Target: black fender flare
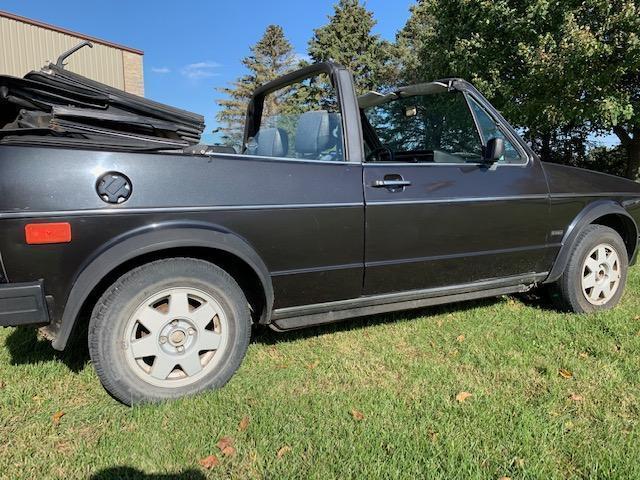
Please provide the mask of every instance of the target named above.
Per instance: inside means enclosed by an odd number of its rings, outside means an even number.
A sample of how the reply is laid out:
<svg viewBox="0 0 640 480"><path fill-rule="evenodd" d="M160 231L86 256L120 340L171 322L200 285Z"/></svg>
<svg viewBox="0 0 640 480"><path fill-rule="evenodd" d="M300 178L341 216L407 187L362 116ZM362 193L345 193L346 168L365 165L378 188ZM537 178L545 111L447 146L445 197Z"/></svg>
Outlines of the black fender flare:
<svg viewBox="0 0 640 480"><path fill-rule="evenodd" d="M589 204L576 216L567 229L565 233L561 244L561 248L557 256L551 271L544 283L549 283L554 282L561 277L568 263L570 255L572 251L579 233L586 227L602 216L614 214L619 215L626 218L635 229L635 238L637 242L638 234L638 227L632 216L618 203L612 200L601 200Z"/></svg>
<svg viewBox="0 0 640 480"><path fill-rule="evenodd" d="M52 343L53 347L58 350L64 350L82 307L93 290L108 274L126 262L146 254L176 248L186 248L202 247L220 250L236 256L242 260L252 268L262 283L266 301L264 318L270 319L274 298L273 288L268 268L255 250L241 237L219 226L202 222L168 222L160 224L156 224L132 231L116 238L101 248L79 268L67 299L56 336Z"/></svg>

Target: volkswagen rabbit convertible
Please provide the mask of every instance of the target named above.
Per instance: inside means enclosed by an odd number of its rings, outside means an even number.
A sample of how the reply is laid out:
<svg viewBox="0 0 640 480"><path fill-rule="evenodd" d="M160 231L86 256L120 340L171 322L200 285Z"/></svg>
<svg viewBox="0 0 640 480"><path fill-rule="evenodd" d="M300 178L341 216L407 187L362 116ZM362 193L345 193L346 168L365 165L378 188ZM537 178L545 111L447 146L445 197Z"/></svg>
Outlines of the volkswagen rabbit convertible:
<svg viewBox="0 0 640 480"><path fill-rule="evenodd" d="M565 309L584 314L615 307L623 294L629 266L636 260L640 214L640 185L623 178L542 162L509 124L472 85L460 79L447 79L357 97L349 70L325 62L304 68L257 89L249 105L242 149L198 144L203 125L199 116L106 87L52 64L21 79L0 76L0 325L37 327L61 351L87 321L90 356L103 385L115 398L127 404L168 400L223 386L239 367L249 344L253 324L262 324L280 332L379 313L523 292L545 284L555 289Z"/></svg>

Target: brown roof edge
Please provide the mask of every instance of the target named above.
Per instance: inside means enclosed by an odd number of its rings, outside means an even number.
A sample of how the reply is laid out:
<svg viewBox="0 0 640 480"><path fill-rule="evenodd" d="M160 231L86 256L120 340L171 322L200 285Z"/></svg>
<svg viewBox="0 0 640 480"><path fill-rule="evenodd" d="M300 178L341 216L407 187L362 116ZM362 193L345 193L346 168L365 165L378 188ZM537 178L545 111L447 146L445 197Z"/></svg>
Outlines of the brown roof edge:
<svg viewBox="0 0 640 480"><path fill-rule="evenodd" d="M68 35L73 36L111 47L130 52L135 54L144 55L143 51L90 36L62 28L49 24L24 17L0 10L0 17L3 17L51 30Z"/></svg>

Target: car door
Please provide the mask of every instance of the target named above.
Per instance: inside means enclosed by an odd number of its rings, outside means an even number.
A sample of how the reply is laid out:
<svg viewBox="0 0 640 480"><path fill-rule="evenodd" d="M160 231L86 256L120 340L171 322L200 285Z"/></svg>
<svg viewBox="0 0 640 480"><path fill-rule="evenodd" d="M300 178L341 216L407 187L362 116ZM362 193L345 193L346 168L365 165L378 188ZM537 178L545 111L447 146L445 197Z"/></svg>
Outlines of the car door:
<svg viewBox="0 0 640 480"><path fill-rule="evenodd" d="M367 295L399 291L445 287L504 278L517 282L517 277L539 273L550 251L550 244L561 240L549 236L548 209L548 187L540 164L518 139L502 117L467 83L450 82L409 88L394 101L363 109L362 121L369 153L363 174L366 208L366 262L364 291ZM506 153L498 162L490 165L482 162L483 151L489 138L505 139Z"/></svg>

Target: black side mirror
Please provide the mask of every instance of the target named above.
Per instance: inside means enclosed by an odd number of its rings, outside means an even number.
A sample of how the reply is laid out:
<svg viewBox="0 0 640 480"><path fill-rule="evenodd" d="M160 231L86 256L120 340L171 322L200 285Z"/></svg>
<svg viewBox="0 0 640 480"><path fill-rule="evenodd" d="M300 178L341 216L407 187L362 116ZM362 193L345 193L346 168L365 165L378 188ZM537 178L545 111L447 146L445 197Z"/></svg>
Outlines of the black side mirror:
<svg viewBox="0 0 640 480"><path fill-rule="evenodd" d="M504 156L505 152L505 144L504 139L500 138L491 138L487 143L486 147L484 147L484 156L483 160L487 163L494 163L500 160Z"/></svg>

